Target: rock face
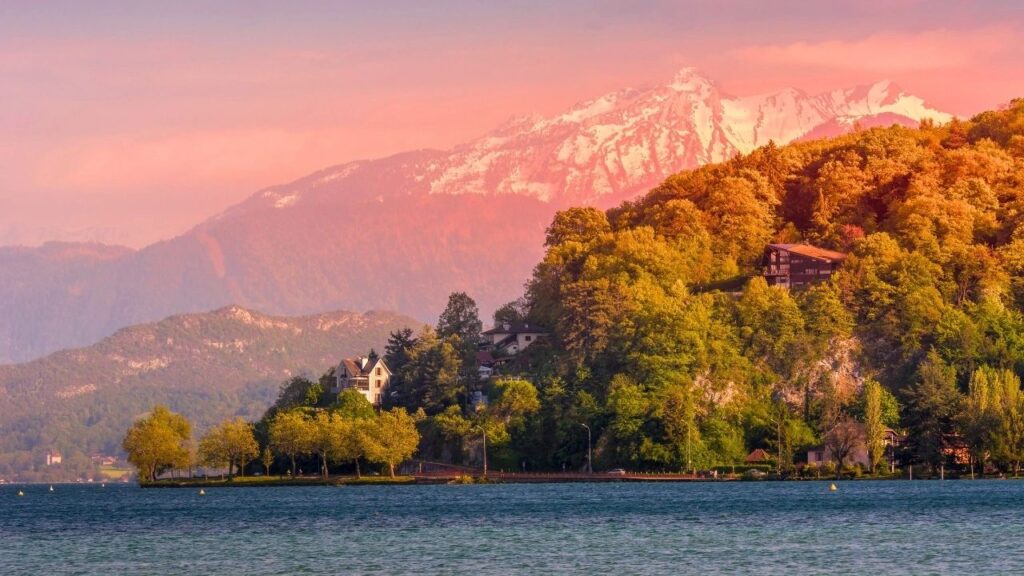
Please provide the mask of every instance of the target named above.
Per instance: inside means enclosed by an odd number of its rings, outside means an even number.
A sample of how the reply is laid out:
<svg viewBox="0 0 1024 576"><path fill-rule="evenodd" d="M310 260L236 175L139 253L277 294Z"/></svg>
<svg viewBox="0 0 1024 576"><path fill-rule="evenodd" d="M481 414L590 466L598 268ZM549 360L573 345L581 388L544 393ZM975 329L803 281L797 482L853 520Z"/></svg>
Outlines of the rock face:
<svg viewBox="0 0 1024 576"><path fill-rule="evenodd" d="M63 351L25 364L0 366L0 454L22 454L38 449L56 448L65 453L118 453L121 437L134 418L161 402L188 416L201 429L232 415L257 418L275 398L280 382L303 373L316 377L343 358L367 353L372 347L381 352L391 331L407 327L418 330L421 325L411 318L384 312L366 313L335 312L301 317L273 317L233 305L213 312L175 316L158 322L126 328L90 347Z"/></svg>
<svg viewBox="0 0 1024 576"><path fill-rule="evenodd" d="M121 327L179 313L239 304L281 314L306 314L334 308L399 310L429 321L440 312L450 291L467 291L486 313L517 296L542 252L543 231L556 209L583 204L607 207L650 189L672 173L747 152L763 144L837 134L857 124L915 124L924 118L949 119L888 82L813 96L794 90L742 98L730 97L693 69L683 69L666 85L619 91L582 103L552 118L519 118L476 140L448 151L420 150L381 159L340 164L286 185L267 188L179 237L135 251L93 246L90 253L59 260L55 253L85 250L75 245L46 246L36 249L0 249L0 358L0 362L23 361L63 348L91 343Z"/></svg>

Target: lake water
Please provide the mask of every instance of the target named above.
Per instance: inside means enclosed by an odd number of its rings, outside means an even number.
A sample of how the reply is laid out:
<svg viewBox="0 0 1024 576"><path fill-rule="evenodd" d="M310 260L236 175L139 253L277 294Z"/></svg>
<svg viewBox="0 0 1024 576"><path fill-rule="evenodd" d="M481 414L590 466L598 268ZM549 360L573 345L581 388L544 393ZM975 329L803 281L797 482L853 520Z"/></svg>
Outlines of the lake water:
<svg viewBox="0 0 1024 576"><path fill-rule="evenodd" d="M1024 574L1024 481L906 481L902 482L844 482L831 494L827 482L741 483L482 485L242 488L207 489L206 497L191 489L142 490L128 485L57 485L51 494L46 486L0 486L0 574L389 574L912 574Z"/></svg>

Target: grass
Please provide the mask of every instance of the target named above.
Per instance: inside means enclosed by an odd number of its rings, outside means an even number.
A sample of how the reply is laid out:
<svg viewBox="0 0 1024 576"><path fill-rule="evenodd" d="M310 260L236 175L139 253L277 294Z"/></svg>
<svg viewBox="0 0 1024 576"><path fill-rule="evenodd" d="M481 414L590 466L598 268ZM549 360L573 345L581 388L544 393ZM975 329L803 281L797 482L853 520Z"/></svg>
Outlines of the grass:
<svg viewBox="0 0 1024 576"><path fill-rule="evenodd" d="M128 468L124 468L113 466L100 466L100 475L105 478L112 480L120 480L125 477L131 475L133 471Z"/></svg>
<svg viewBox="0 0 1024 576"><path fill-rule="evenodd" d="M383 476L365 476L361 478L336 476L325 479L320 477L254 476L223 478L218 477L202 478L187 478L163 479L151 482L143 482L139 484L145 488L202 487L250 487L295 486L346 485L378 485L411 484L415 482L415 478L408 476L398 476L394 478Z"/></svg>

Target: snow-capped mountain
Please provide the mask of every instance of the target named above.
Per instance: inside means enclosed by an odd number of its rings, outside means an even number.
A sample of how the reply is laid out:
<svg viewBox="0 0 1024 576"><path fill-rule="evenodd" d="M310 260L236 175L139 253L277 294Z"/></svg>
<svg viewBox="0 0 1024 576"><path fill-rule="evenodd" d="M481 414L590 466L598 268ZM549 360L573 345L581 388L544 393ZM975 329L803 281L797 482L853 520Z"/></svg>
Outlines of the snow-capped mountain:
<svg viewBox="0 0 1024 576"><path fill-rule="evenodd" d="M684 69L663 86L618 91L581 103L555 116L516 119L477 139L449 150L419 150L385 158L340 164L286 185L269 187L178 237L140 250L68 257L69 247L0 250L0 362L28 360L61 348L90 344L124 326L156 320L172 314L208 310L235 303L275 314L309 314L331 309L393 309L429 321L440 312L450 291L464 290L477 299L484 314L517 296L542 252L544 230L556 209L577 203L606 207L649 190L672 173L746 152L772 141L781 144L803 138L832 135L854 126L899 123L914 125L926 117L942 122L950 118L888 82L812 96L791 89L758 96L734 98L692 69Z"/></svg>
<svg viewBox="0 0 1024 576"><path fill-rule="evenodd" d="M912 126L927 118L946 123L951 115L928 108L920 98L906 94L890 81L812 96L795 89L739 98L724 94L716 84L691 68L684 68L667 84L645 89L624 89L579 104L563 113L549 118L528 117L517 119L480 138L439 155L412 162L408 158L393 168L406 173L410 181L406 186L380 193L406 193L409 188L434 194L518 194L561 205L574 204L608 205L645 191L672 173L746 153L771 141L782 144L812 136L830 136L852 129L855 123L867 126L898 123ZM352 163L318 174L319 185L354 177L361 169L377 169L378 164ZM284 208L301 200L304 181L299 187L265 193L275 207Z"/></svg>

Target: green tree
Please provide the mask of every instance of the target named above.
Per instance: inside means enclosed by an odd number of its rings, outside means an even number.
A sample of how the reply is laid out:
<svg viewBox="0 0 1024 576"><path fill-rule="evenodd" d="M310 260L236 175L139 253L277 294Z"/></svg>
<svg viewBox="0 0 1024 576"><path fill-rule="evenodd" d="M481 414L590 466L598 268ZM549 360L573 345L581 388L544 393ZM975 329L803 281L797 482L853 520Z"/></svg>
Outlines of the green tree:
<svg viewBox="0 0 1024 576"><path fill-rule="evenodd" d="M339 393L331 410L346 419L359 419L363 418L368 419L375 417L376 411L373 406L364 395L354 388L346 388Z"/></svg>
<svg viewBox="0 0 1024 576"><path fill-rule="evenodd" d="M274 455L269 446L265 446L261 454L261 463L264 465L265 473L268 477L270 474L270 470L275 460Z"/></svg>
<svg viewBox="0 0 1024 576"><path fill-rule="evenodd" d="M402 408L397 408L381 412L365 437L365 451L367 459L387 466L391 477L395 477L395 466L411 457L417 450L420 438L416 425L416 421Z"/></svg>
<svg viewBox="0 0 1024 576"><path fill-rule="evenodd" d="M907 414L906 420L909 428L909 443L912 457L917 461L929 464L935 469L944 464L947 437L955 432L955 417L959 411L960 395L956 388L956 374L954 369L946 364L934 350L929 352L924 360L919 366L916 383L908 393Z"/></svg>
<svg viewBox="0 0 1024 576"><path fill-rule="evenodd" d="M290 459L292 476L297 475L297 458L302 455L308 454L313 450L314 428L302 413L296 410L278 413L271 422L269 429L270 446L277 452L285 455Z"/></svg>
<svg viewBox="0 0 1024 576"><path fill-rule="evenodd" d="M252 425L238 417L221 423L209 431L201 440L199 446L200 459L205 465L214 467L227 465L229 476L234 474L236 467L239 474L244 476L244 467L260 453L253 431Z"/></svg>
<svg viewBox="0 0 1024 576"><path fill-rule="evenodd" d="M316 414L310 423L311 429L310 449L319 456L321 475L326 480L329 475L329 462L343 452L344 436L348 431L348 427L341 416L335 413L321 411Z"/></svg>
<svg viewBox="0 0 1024 576"><path fill-rule="evenodd" d="M156 405L150 413L134 422L123 439L122 446L126 453L128 461L137 468L140 478L145 481L155 480L164 470L187 467L189 458L188 444L191 439L191 425L188 420L179 414L172 412L165 406Z"/></svg>
<svg viewBox="0 0 1024 576"><path fill-rule="evenodd" d="M864 427L865 443L867 448L871 471L876 471L881 463L884 456L886 427L883 419L882 392L881 385L873 379L869 379L865 382L863 391L864 401Z"/></svg>

